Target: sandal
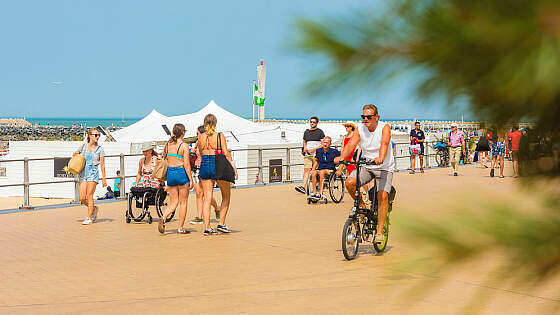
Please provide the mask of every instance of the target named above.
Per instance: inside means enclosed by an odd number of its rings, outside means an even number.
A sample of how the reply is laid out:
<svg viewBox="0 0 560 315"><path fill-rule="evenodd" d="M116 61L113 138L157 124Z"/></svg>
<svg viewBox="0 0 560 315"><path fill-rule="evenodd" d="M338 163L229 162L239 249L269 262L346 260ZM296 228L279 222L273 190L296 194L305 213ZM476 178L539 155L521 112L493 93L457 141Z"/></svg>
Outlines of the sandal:
<svg viewBox="0 0 560 315"><path fill-rule="evenodd" d="M191 233L191 232L185 229L177 229L177 234L187 234Z"/></svg>
<svg viewBox="0 0 560 315"><path fill-rule="evenodd" d="M424 171L422 167L420 170L420 173L424 173Z"/></svg>
<svg viewBox="0 0 560 315"><path fill-rule="evenodd" d="M158 223L158 231L162 234L166 233L165 232L165 220L163 218L159 218Z"/></svg>

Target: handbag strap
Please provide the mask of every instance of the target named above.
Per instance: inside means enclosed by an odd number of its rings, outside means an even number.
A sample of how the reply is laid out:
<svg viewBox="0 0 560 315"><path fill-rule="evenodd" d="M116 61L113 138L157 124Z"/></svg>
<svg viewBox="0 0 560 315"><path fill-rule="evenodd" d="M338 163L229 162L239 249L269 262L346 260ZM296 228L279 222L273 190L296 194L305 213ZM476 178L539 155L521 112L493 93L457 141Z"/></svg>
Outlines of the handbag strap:
<svg viewBox="0 0 560 315"><path fill-rule="evenodd" d="M164 147L163 153L165 154L162 154L164 159L167 160L168 142L167 142Z"/></svg>
<svg viewBox="0 0 560 315"><path fill-rule="evenodd" d="M217 146L216 154L221 154L223 155L223 151L221 145L221 137L222 133L218 133ZM219 150L219 153L218 152Z"/></svg>

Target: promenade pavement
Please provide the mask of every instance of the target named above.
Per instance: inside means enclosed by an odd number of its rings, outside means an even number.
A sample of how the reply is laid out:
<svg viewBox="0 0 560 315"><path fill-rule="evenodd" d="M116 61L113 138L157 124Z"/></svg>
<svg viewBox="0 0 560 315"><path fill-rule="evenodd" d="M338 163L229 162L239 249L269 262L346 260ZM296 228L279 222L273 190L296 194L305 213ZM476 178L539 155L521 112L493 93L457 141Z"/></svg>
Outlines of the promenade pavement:
<svg viewBox="0 0 560 315"><path fill-rule="evenodd" d="M435 219L460 210L449 205L455 200L466 206L475 199L504 199L519 195L508 163L505 179L490 178L487 170L472 166L461 167L459 177L452 177L450 169L435 169L419 174L396 173L394 183L398 191L391 219L391 231L387 253L375 255L371 245L361 245L359 258L345 262L341 250L341 231L351 205L351 199L347 194L341 204L308 205L304 196L294 192L294 185L277 185L234 190L227 224L235 231L229 235L202 236L202 225L185 225L192 233L188 235L176 235L177 219L167 224L168 230L164 236L158 233L156 224L146 223L126 224L124 220L125 201L101 205L98 223L87 227L80 224L85 215L85 207L77 207L0 215L0 239L2 246L0 262L0 313L176 313L183 314L216 313L220 314L307 313L339 314L344 313L369 314L455 314L465 310L470 313L469 303L474 295L479 300L488 300L482 307L482 314L532 314L559 303L558 292L552 288L560 282L536 290L499 283L487 284L486 272L495 266L494 260L501 258L499 253L458 267L453 273L441 279L440 285L429 292L410 290L434 275L405 268L402 264L422 253L425 248L407 241L401 221L407 215L421 215ZM190 195L188 220L195 215L195 197Z"/></svg>

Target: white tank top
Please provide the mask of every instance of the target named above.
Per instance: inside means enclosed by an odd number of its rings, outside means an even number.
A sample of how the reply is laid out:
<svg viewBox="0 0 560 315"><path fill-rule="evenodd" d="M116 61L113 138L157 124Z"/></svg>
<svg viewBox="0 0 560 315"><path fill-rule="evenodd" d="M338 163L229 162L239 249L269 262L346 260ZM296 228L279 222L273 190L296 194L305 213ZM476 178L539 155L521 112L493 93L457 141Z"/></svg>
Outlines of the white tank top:
<svg viewBox="0 0 560 315"><path fill-rule="evenodd" d="M367 127L363 124L358 124L358 129L360 137L360 147L362 151L362 155L367 159L374 159L379 157L379 152L381 144L382 135L382 131L386 123L379 121L376 129L372 132L369 131ZM390 139L387 150L386 156L383 163L381 165L369 166L365 166L371 169L383 170L393 172L394 170L394 159L391 144L391 139Z"/></svg>

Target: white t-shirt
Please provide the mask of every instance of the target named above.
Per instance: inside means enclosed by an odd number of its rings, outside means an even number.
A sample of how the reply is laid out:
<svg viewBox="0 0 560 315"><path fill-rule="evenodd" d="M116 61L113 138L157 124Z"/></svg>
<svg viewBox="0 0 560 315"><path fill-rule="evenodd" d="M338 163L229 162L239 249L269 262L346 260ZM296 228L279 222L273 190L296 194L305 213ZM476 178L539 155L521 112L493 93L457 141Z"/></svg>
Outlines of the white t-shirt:
<svg viewBox="0 0 560 315"><path fill-rule="evenodd" d="M360 147L362 151L362 155L367 159L374 159L379 157L379 152L381 144L382 135L382 131L386 123L379 121L377 126L375 130L371 133L368 129L364 124L358 124L358 130L360 137ZM379 170L383 170L393 172L395 163L392 151L391 144L392 139L390 139L384 161L381 165L366 166L366 168Z"/></svg>

